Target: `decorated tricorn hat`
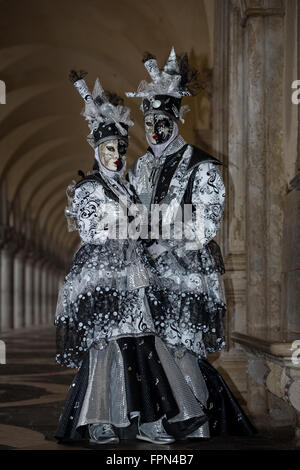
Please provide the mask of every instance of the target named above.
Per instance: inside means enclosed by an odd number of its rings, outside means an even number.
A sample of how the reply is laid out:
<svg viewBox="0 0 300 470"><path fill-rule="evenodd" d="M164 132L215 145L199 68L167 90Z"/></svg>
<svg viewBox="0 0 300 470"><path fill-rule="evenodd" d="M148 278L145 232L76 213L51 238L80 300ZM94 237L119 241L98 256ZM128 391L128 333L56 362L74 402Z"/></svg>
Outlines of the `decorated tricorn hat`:
<svg viewBox="0 0 300 470"><path fill-rule="evenodd" d="M187 54L183 54L181 57L177 57L173 46L165 66L160 70L157 63L156 58L151 54L145 51L143 59L144 65L153 81L149 83L144 80L139 84L137 92L127 92L126 97L135 98L139 97L143 99L141 108L145 116L151 113L155 113L160 112L174 119L179 119L183 122L183 113L189 110L188 106L181 107L181 103L182 97L194 95L198 93L200 86L198 79L198 72L189 66Z"/></svg>
<svg viewBox="0 0 300 470"><path fill-rule="evenodd" d="M130 117L130 109L124 106L121 98L114 94L104 91L97 77L92 94L83 78L88 73L81 70L78 72L71 70L69 76L71 81L85 102L85 107L82 114L86 119L91 132L86 139L94 149L101 143L108 140L121 138L128 141L128 127L134 125Z"/></svg>

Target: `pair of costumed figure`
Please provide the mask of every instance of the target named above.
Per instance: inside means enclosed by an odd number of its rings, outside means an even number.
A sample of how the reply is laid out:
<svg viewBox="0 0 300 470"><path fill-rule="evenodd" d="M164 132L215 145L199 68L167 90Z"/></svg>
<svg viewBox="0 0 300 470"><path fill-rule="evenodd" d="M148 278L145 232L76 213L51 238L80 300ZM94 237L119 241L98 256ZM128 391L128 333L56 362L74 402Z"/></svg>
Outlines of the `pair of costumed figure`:
<svg viewBox="0 0 300 470"><path fill-rule="evenodd" d="M98 78L91 94L83 77L85 73L72 71L70 77L85 103L84 115L91 131L87 139L95 151L93 171L67 188L68 203L66 214L70 230L77 229L82 240L60 290L55 320L57 335L57 363L79 369L70 387L55 435L60 442L84 439L96 444L116 443L133 435L142 440L159 444L172 444L176 439L203 438L219 435L250 435L255 431L219 373L206 361L207 353L220 351L225 346L224 321L226 306L222 276L225 270L219 246L213 239L219 229L224 211L225 189L219 169L220 161L207 153L185 142L178 132L178 120L183 121L182 97L193 94L196 74L189 68L186 55L177 58L173 48L165 65L160 71L154 57L147 53L144 58L144 64L152 79L150 83L143 81L136 92L126 96L142 98L146 137L149 147L145 155L139 158L125 177L128 128L133 125L128 110L116 96L103 91ZM146 236L137 236L137 230L130 230L137 215ZM185 228L178 237L178 227ZM167 235L163 233L166 226L170 229Z"/></svg>

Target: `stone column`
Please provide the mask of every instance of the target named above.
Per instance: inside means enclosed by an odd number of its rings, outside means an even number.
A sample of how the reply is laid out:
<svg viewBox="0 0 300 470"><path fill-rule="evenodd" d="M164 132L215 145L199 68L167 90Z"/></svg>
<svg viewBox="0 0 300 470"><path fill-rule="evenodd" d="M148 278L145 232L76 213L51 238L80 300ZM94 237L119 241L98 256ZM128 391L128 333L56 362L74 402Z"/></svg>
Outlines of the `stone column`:
<svg viewBox="0 0 300 470"><path fill-rule="evenodd" d="M52 267L50 263L49 263L47 267L47 287L46 310L46 322L50 324L50 320L52 308Z"/></svg>
<svg viewBox="0 0 300 470"><path fill-rule="evenodd" d="M33 325L37 325L41 323L41 271L40 260L36 260L33 267L33 274L34 280L33 278L34 286L34 306Z"/></svg>
<svg viewBox="0 0 300 470"><path fill-rule="evenodd" d="M24 309L24 256L22 252L17 252L14 257L13 264L13 327L14 329L25 326Z"/></svg>
<svg viewBox="0 0 300 470"><path fill-rule="evenodd" d="M8 329L13 328L13 257L11 252L6 248L1 249L1 294L0 298L1 306L1 331L4 331Z"/></svg>
<svg viewBox="0 0 300 470"><path fill-rule="evenodd" d="M33 261L29 256L25 261L25 298L24 302L25 316L25 326L29 326L33 324L34 302L33 290L34 284L34 278Z"/></svg>
<svg viewBox="0 0 300 470"><path fill-rule="evenodd" d="M58 280L59 272L57 269L53 268L52 273L52 281L51 286L52 284L51 297L51 309L50 316L49 320L51 324L53 324L56 310L58 294L59 284Z"/></svg>
<svg viewBox="0 0 300 470"><path fill-rule="evenodd" d="M213 365L230 376L232 381L243 397L247 397L246 355L239 344L231 342L231 335L233 331L247 332L246 285L246 253L245 224L246 164L244 154L244 130L241 124L244 119L243 74L244 54L244 29L241 25L240 1L233 2L221 0L215 0L214 43L213 78L212 109L213 150L215 156L228 166L222 168L222 174L226 190L226 206L222 224L216 240L220 245L224 259L226 272L223 277L225 285L227 307L226 320L226 337L227 347Z"/></svg>
<svg viewBox="0 0 300 470"><path fill-rule="evenodd" d="M227 342L231 355L237 354L236 345L231 343L230 337L232 331L246 332L247 328L246 309L246 247L245 230L246 210L245 206L246 180L246 164L244 154L245 138L242 123L244 119L243 78L244 54L244 29L241 24L240 1L215 0L214 54L213 79L213 146L216 156L229 167L223 169L223 178L226 189L226 204L224 217L219 234L226 270L224 277L227 305Z"/></svg>
<svg viewBox="0 0 300 470"><path fill-rule="evenodd" d="M231 162L230 175L233 179L233 186L229 189L231 220L228 231L230 252L245 254L245 314L243 322L235 322L235 328L259 338L280 339L281 261L281 242L285 185L283 135L283 106L284 54L283 46L284 32L284 3L279 0L231 0L230 29L229 94L229 158ZM263 383L255 383L253 375L248 376L248 408L252 414L261 416L267 413L267 396ZM258 369L257 361L253 361L253 370Z"/></svg>
<svg viewBox="0 0 300 470"><path fill-rule="evenodd" d="M47 273L47 304L46 315L47 323L51 324L53 323L52 321L54 313L53 299L54 287L54 269L53 265L49 264L48 266Z"/></svg>
<svg viewBox="0 0 300 470"><path fill-rule="evenodd" d="M48 263L44 262L41 268L41 314L40 323L42 324L46 324L47 322L47 306L48 278L48 270L47 272L48 267Z"/></svg>
<svg viewBox="0 0 300 470"><path fill-rule="evenodd" d="M245 0L241 4L241 19L244 30L244 86L245 110L243 122L246 139L244 158L246 158L246 234L247 256L247 311L248 333L262 338L279 339L280 333L281 260L281 243L283 219L283 209L285 185L283 139L283 98L282 94L284 74L284 53L283 48L284 26L284 15L283 2L279 0L267 0L263 2L255 0Z"/></svg>

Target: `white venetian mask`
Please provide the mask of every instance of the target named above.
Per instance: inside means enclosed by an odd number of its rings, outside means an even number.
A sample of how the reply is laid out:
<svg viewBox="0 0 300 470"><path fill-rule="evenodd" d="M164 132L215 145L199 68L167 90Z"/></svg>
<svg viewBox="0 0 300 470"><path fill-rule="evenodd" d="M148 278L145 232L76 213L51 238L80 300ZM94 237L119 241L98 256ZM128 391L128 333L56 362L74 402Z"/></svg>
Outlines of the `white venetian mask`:
<svg viewBox="0 0 300 470"><path fill-rule="evenodd" d="M104 142L99 145L99 155L101 162L108 170L115 171L120 171L124 164L126 158L127 142L121 139L113 139Z"/></svg>

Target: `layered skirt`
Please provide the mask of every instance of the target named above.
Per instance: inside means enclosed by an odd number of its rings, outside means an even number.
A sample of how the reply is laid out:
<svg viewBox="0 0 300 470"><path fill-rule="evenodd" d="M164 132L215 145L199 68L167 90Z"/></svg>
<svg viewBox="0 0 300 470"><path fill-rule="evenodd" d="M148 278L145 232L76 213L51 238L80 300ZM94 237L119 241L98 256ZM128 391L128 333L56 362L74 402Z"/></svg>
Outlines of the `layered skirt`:
<svg viewBox="0 0 300 470"><path fill-rule="evenodd" d="M216 241L212 241L199 251L185 250L184 248L172 247L155 259L148 255L147 261L150 270L153 274L151 285L146 291L150 306L155 329L160 338L167 344L178 349L187 350L199 357L206 357L207 353L220 352L225 346L225 337L224 320L227 307L226 302L224 284L222 275L225 271L220 249Z"/></svg>
<svg viewBox="0 0 300 470"><path fill-rule="evenodd" d="M126 244L111 240L103 245L83 245L75 255L71 268L62 287L55 322L57 329L57 363L79 369L70 387L60 418L55 437L61 441L75 440L88 437L88 425L93 424L111 424L122 437L130 437L129 431L137 420L141 429L151 436L161 426L174 438L197 437L208 437L221 434L250 434L255 431L220 375L207 361L193 350L194 337L184 342L175 331L174 342L165 336L170 298L165 295L165 287L154 280L154 271L149 273L151 283L147 287L142 270L136 270L136 261L129 258ZM191 306L189 302L183 301L180 305L183 312ZM138 279L128 281L128 275L139 272ZM181 323L180 328L190 334L191 329L187 328Z"/></svg>
<svg viewBox="0 0 300 470"><path fill-rule="evenodd" d="M158 421L165 420L172 429L174 436L177 432L182 436L189 434L204 424L208 420L205 403L207 396L204 381L200 373L197 396L190 388L172 355L163 342L156 334L151 311L145 290L149 288L138 258L128 253L129 247L126 242L108 240L104 245L83 245L74 256L73 263L62 287L55 320L57 331L57 362L65 366L80 368L71 387L62 414L56 435L57 439L72 439L79 435L85 435L88 424L104 423L111 424L120 429L129 427L133 418L138 418L141 426L156 426Z"/></svg>

